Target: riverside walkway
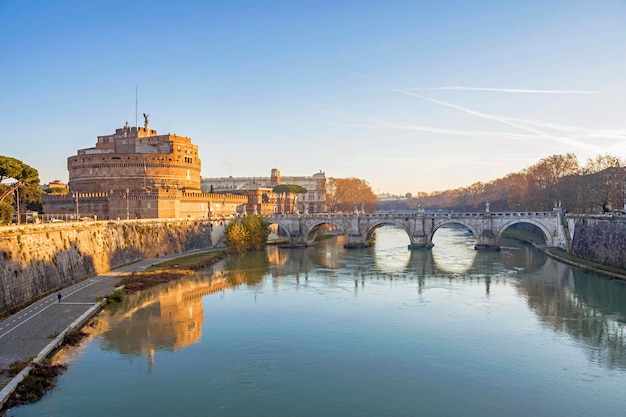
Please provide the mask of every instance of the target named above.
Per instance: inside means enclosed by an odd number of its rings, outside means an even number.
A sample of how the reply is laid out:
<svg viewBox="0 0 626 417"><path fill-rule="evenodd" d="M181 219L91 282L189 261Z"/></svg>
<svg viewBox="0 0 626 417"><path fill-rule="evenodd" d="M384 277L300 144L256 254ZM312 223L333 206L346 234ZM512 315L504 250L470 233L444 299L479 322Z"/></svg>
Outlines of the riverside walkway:
<svg viewBox="0 0 626 417"><path fill-rule="evenodd" d="M15 361L42 361L60 346L67 331L80 327L103 307L103 301L99 301L117 287L122 278L134 272L140 272L152 265L162 261L209 250L204 249L168 255L161 258L142 260L84 280L61 290L63 296L60 303L56 292L30 305L0 322L0 369L6 370ZM27 368L14 378L0 377L0 408L14 389L31 368Z"/></svg>

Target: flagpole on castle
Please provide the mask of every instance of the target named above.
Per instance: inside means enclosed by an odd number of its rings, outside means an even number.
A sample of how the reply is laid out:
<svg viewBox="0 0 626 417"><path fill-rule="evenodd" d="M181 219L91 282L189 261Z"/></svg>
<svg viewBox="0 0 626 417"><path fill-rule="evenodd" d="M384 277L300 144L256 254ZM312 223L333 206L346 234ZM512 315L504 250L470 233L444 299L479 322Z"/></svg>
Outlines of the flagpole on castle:
<svg viewBox="0 0 626 417"><path fill-rule="evenodd" d="M137 112L138 106L138 89L136 85L136 101L135 105L136 115L136 121L135 126L137 130L138 127L138 110Z"/></svg>

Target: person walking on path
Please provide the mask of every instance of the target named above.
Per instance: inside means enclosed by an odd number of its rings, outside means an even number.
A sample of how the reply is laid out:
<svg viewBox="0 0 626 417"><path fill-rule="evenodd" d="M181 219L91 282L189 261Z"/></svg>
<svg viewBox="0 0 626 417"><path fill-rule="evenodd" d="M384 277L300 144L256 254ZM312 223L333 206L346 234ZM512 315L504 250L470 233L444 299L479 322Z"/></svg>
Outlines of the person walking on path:
<svg viewBox="0 0 626 417"><path fill-rule="evenodd" d="M60 293L62 292L58 293L57 298L58 296L58 301L60 304L62 297L62 293Z"/></svg>

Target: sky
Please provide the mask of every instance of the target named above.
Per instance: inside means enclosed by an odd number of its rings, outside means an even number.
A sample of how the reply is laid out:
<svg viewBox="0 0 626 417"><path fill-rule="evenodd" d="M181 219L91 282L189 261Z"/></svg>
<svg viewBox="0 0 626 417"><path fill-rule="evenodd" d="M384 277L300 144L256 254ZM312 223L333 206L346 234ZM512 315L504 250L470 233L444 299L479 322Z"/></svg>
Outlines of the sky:
<svg viewBox="0 0 626 417"><path fill-rule="evenodd" d="M550 155L575 153L581 163L605 152L626 159L626 0L554 1L409 1L242 1L40 1L0 0L0 154L20 159L38 170L41 181L68 180L67 159L81 149L95 146L97 136L110 134L127 123L143 125L142 113L149 113L151 129L190 137L199 148L203 177L269 176L272 168L279 168L283 176L306 176L322 171L329 177L356 177L368 181L375 193L412 194L467 186L478 181L487 182L521 170Z"/></svg>

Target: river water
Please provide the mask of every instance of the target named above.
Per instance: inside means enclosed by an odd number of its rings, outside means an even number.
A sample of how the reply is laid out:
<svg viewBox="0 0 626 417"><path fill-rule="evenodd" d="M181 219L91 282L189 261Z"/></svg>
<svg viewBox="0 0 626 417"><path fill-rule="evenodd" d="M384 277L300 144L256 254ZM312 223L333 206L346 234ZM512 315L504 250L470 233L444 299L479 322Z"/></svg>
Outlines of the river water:
<svg viewBox="0 0 626 417"><path fill-rule="evenodd" d="M408 238L402 230L386 227L377 230L375 247L344 251L341 238L329 239L307 249L277 249L233 257L181 281L132 296L121 305L100 315L91 329L92 336L78 348L68 349L61 360L70 366L55 388L38 403L9 410L8 416L275 416L511 416L619 416L626 410L626 285L558 263L528 246L508 241L500 253L475 252L473 236L461 229L438 229L432 251L408 251Z"/></svg>

